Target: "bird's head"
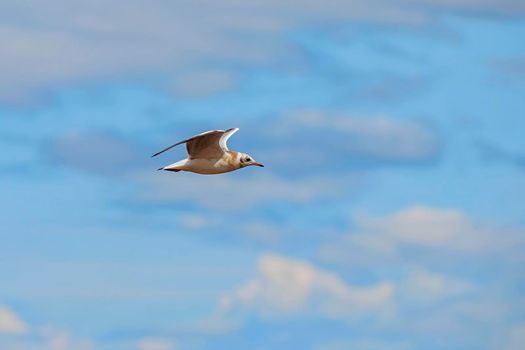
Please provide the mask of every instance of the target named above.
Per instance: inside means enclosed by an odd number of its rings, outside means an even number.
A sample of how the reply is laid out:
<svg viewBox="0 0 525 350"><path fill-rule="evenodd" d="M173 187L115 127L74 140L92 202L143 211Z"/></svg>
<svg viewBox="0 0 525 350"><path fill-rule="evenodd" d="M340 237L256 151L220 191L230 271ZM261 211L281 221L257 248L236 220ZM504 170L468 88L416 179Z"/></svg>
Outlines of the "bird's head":
<svg viewBox="0 0 525 350"><path fill-rule="evenodd" d="M253 165L257 166L264 167L264 165L256 161L249 155L245 153L241 153L240 156L240 163L241 167L253 166Z"/></svg>

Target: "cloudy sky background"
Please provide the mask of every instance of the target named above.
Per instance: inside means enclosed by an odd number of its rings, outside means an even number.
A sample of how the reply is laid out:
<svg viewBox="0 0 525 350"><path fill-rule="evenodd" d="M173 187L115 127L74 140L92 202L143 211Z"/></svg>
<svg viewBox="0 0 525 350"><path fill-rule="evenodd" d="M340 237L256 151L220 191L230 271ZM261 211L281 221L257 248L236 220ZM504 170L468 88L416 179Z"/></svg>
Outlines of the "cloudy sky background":
<svg viewBox="0 0 525 350"><path fill-rule="evenodd" d="M56 350L313 349L317 350L520 349L525 342L525 120L525 6L523 1L469 0L191 1L17 1L0 1L0 186L0 348L8 350ZM240 127L229 148L247 152L267 166L213 177L155 172L158 167L185 157L183 146L151 160L150 155L169 144L205 130Z"/></svg>

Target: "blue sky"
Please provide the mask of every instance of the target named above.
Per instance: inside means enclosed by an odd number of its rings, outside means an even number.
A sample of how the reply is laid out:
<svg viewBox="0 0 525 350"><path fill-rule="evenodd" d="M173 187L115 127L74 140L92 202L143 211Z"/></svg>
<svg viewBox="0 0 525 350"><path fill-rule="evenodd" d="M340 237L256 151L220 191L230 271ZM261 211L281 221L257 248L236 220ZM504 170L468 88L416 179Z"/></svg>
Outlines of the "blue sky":
<svg viewBox="0 0 525 350"><path fill-rule="evenodd" d="M421 349L520 349L525 340L525 215L525 142L523 136L525 108L525 7L519 1L338 1L240 2L228 0L194 2L141 1L69 2L54 0L43 5L30 1L0 3L0 42L4 51L0 58L0 144L5 154L0 160L0 239L0 348L10 350L56 350L291 349L340 350ZM267 166L211 177L185 173L165 173L154 170L184 157L184 146L152 159L150 155L169 144L202 131L240 126L241 131L228 141L231 149L247 152Z"/></svg>

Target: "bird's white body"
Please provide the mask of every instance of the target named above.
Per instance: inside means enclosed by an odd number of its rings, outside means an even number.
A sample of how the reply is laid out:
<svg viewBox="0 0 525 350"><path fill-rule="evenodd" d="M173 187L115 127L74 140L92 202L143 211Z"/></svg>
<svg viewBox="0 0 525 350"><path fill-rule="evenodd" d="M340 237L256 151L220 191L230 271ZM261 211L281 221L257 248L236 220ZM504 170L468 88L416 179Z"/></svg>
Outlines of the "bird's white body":
<svg viewBox="0 0 525 350"><path fill-rule="evenodd" d="M229 151L226 144L229 137L239 130L236 128L232 128L225 131L221 130L208 131L172 145L153 155L154 156L164 152L177 145L185 143L187 148L188 158L158 169L158 170L175 171L173 172L185 171L203 174L218 174L232 171L251 165L263 166L245 153Z"/></svg>
<svg viewBox="0 0 525 350"><path fill-rule="evenodd" d="M220 158L201 158L193 159L187 158L185 159L164 167L163 170L172 171L187 171L202 174L218 174L233 171L241 168L242 166L240 160L241 154L236 152L227 152Z"/></svg>

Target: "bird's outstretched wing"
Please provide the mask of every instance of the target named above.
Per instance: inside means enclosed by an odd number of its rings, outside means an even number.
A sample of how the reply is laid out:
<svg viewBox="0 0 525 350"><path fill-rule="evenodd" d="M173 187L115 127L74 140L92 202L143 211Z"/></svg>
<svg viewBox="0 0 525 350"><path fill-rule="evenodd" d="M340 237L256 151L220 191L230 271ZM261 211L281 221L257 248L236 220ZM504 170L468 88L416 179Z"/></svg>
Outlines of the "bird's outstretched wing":
<svg viewBox="0 0 525 350"><path fill-rule="evenodd" d="M218 130L208 131L176 143L154 154L152 158L180 144L186 143L187 152L190 159L203 158L219 158L228 150L227 145L227 141L233 134L239 130L238 128L231 128L227 130Z"/></svg>

